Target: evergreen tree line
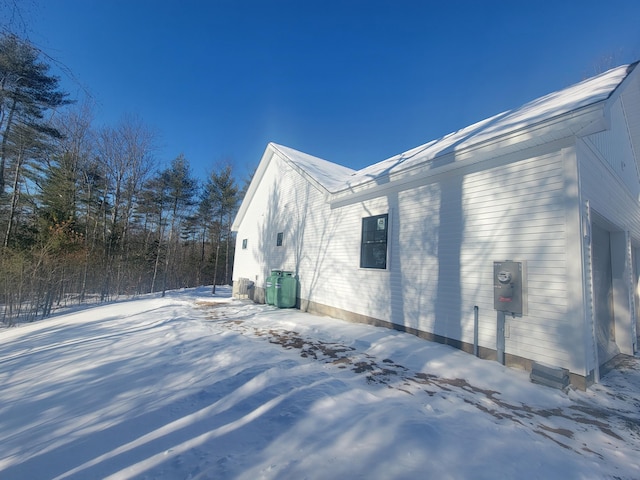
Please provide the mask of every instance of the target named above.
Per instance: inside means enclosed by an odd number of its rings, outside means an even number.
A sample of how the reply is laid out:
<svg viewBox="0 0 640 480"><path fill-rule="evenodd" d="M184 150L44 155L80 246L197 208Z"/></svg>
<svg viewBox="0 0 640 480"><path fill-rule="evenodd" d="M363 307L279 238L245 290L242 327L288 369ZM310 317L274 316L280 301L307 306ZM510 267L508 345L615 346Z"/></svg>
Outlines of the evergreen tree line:
<svg viewBox="0 0 640 480"><path fill-rule="evenodd" d="M30 320L50 314L53 308L73 302L105 301L121 295L132 295L200 285L230 283L234 243L230 229L240 196L231 165L224 166L201 182L192 176L188 160L182 154L174 159L168 168L160 169L153 163L154 134L139 118L131 116L110 127L94 128L90 108L73 104L36 48L14 35L4 34L0 39L0 320L9 325L19 318Z"/></svg>

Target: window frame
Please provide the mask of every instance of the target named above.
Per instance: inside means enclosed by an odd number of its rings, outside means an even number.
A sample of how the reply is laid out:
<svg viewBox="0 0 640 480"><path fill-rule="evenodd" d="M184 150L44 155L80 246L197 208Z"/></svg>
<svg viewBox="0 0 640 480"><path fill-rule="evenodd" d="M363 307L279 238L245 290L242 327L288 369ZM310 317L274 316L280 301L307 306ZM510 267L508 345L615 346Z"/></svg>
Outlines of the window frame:
<svg viewBox="0 0 640 480"><path fill-rule="evenodd" d="M368 271L389 271L389 230L390 212L379 214L361 218L360 259L359 267ZM377 256L384 250L384 261L379 261L375 259L376 253L372 250L377 250ZM384 238L377 238L376 231L384 230ZM380 222L384 218L384 228L379 228ZM375 245L384 246L384 248L375 248ZM374 263L378 261L378 266ZM373 224L374 228L370 228Z"/></svg>
<svg viewBox="0 0 640 480"><path fill-rule="evenodd" d="M278 232L276 238L276 247L280 247L283 246L283 242L284 232Z"/></svg>

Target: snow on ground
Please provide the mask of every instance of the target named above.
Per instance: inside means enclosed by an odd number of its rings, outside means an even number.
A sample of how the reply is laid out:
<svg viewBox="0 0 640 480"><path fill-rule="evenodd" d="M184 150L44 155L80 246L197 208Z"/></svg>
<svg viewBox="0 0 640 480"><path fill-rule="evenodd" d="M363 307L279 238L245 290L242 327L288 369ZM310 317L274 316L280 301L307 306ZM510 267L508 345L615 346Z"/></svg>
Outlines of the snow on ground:
<svg viewBox="0 0 640 480"><path fill-rule="evenodd" d="M640 358L631 358L587 392L564 392L531 383L526 373L400 332L230 299L228 288L214 298L205 288L169 292L166 297L148 296L64 314L0 332L0 479L91 479L95 478L186 479L492 479L500 478L545 479L640 478Z"/></svg>

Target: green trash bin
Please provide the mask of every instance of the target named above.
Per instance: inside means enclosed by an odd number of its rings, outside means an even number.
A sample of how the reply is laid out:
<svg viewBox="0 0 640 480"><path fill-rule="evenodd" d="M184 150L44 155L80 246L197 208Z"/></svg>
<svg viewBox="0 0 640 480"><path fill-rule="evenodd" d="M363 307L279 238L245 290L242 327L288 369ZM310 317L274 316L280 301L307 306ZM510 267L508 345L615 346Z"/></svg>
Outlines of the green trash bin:
<svg viewBox="0 0 640 480"><path fill-rule="evenodd" d="M297 296L297 278L293 276L293 272L282 272L282 275L276 279L275 286L276 303L274 304L279 308L291 308L296 306Z"/></svg>
<svg viewBox="0 0 640 480"><path fill-rule="evenodd" d="M282 274L282 270L271 270L271 275L266 279L266 283L265 300L268 305L275 305L276 301L276 281Z"/></svg>

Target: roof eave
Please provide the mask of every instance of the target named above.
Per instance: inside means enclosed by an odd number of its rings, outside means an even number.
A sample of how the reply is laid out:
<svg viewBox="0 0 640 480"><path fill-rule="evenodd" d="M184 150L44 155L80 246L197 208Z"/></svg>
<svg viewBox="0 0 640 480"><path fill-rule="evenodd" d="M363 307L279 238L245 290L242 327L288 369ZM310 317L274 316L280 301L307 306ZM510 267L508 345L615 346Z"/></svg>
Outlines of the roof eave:
<svg viewBox="0 0 640 480"><path fill-rule="evenodd" d="M521 150L571 136L580 136L607 129L607 121L604 114L605 99L597 102L543 121L520 128L440 154L417 165L410 166L381 177L376 177L333 193L330 198L331 207L335 208L358 201L361 197L370 196L370 189L381 192L398 187L428 175L435 175L483 161L489 158Z"/></svg>

